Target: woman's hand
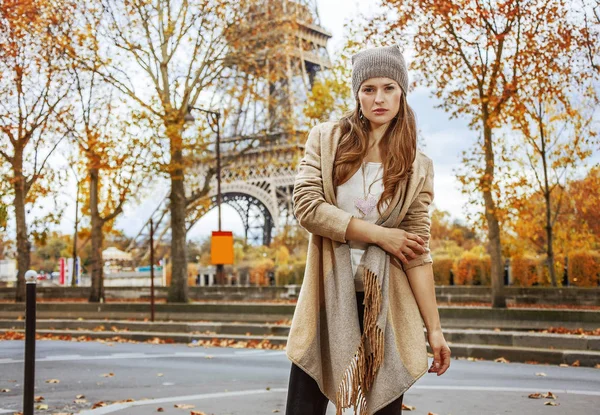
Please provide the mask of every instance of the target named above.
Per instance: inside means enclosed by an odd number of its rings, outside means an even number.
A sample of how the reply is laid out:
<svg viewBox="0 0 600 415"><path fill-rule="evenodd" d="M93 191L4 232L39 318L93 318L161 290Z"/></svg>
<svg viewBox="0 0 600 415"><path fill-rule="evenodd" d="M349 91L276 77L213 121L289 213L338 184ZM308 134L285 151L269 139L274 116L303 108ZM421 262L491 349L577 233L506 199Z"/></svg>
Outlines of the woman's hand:
<svg viewBox="0 0 600 415"><path fill-rule="evenodd" d="M451 351L440 328L439 330L428 331L428 341L434 355L434 359L432 365L427 372L431 373L436 372L438 376L443 375L450 365Z"/></svg>
<svg viewBox="0 0 600 415"><path fill-rule="evenodd" d="M407 232L401 229L381 227L377 240L377 244L384 250L400 259L405 264L407 264L409 260L425 252L425 243L422 238L416 234Z"/></svg>

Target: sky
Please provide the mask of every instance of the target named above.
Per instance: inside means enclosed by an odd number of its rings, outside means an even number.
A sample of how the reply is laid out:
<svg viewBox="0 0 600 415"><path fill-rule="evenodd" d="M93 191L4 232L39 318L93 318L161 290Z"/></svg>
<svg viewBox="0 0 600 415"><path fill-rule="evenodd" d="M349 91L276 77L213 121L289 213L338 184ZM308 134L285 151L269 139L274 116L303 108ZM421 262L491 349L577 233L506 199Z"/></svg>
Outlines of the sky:
<svg viewBox="0 0 600 415"><path fill-rule="evenodd" d="M476 140L476 133L469 130L466 119L450 120L448 114L436 107L436 100L431 96L430 91L423 87L409 92L408 101L415 112L422 139L421 148L433 161L435 174L434 185L434 207L449 212L451 218L464 222L466 209L475 209L467 205L467 196L461 194L459 182L455 177L456 170L460 165L461 152L470 148ZM343 45L344 23L359 12L369 13L371 2L366 1L330 0L316 0L321 23L333 36L328 46L331 57ZM124 231L127 236L135 236L140 230L160 202L158 198L168 193L167 184L161 181L152 192L152 196L137 202L125 205L124 212L117 220L116 227ZM210 236L211 232L217 229L217 210L213 209L195 224L188 234L188 240L200 240ZM243 236L243 224L236 211L227 205L222 205L222 229L232 231L238 236ZM71 233L73 228L74 206L73 197L65 196L66 214L59 227L59 231ZM410 63L410 49L404 58ZM409 70L409 79L413 75ZM598 160L598 153L594 158Z"/></svg>

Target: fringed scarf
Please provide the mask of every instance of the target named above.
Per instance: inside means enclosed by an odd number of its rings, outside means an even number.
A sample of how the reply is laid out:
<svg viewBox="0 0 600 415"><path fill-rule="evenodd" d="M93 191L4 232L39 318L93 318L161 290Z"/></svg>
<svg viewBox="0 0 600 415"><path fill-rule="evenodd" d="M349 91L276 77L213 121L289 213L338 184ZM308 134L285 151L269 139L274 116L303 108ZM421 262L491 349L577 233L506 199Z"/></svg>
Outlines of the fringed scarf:
<svg viewBox="0 0 600 415"><path fill-rule="evenodd" d="M367 414L367 400L366 395L371 389L385 356L385 342L384 335L386 331L388 307L388 284L390 261L390 255L377 245L369 245L362 258L359 268L363 274L364 290L364 308L363 333L339 385L336 396L336 415L341 415L343 410L352 406L357 414ZM385 221L381 219L376 223L383 226L389 226L397 220L401 205L399 203ZM347 279L347 267L339 266L333 269L340 280ZM341 244L339 250L348 250L348 255L350 255L348 244Z"/></svg>

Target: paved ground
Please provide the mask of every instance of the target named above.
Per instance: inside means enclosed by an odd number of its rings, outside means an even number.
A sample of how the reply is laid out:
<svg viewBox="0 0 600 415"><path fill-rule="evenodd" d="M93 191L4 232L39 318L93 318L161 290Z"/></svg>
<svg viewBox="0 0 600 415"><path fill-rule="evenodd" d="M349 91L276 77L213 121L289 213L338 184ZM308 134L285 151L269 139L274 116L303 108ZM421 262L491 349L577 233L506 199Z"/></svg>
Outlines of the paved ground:
<svg viewBox="0 0 600 415"><path fill-rule="evenodd" d="M37 346L36 379L36 394L44 397L49 410L36 410L36 414L51 414L61 412L94 415L108 414L123 415L157 414L157 408L163 408L165 414L190 415L191 408L175 408L175 405L194 405L193 410L216 415L244 415L284 413L290 364L283 352L225 348L190 348L184 345L120 344L109 345L95 342L84 343L52 341L38 341ZM544 365L508 364L480 361L453 360L450 370L440 377L427 373L406 393L404 403L417 408L411 414L426 415L431 412L441 415L523 414L595 414L600 404L600 369L564 367ZM0 346L0 390L10 388L10 392L0 392L0 413L12 413L22 407L23 341L1 341ZM557 395L558 406L545 406L546 399L528 399L529 393L550 391ZM100 401L114 404L89 411L92 404ZM78 394L85 395L86 402L74 403ZM335 407L330 403L327 415L335 414ZM116 404L112 402L128 399L136 401ZM60 383L45 383L51 379L58 379ZM535 375L540 372L546 373L545 377Z"/></svg>

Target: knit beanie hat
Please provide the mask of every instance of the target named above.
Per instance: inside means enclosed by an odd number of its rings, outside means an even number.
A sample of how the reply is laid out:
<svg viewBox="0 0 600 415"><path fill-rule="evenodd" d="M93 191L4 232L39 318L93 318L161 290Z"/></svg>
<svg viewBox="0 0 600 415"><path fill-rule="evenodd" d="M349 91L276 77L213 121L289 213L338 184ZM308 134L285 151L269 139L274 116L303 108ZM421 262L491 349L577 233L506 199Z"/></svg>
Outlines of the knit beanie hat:
<svg viewBox="0 0 600 415"><path fill-rule="evenodd" d="M408 74L405 61L402 54L400 45L393 45L395 46L379 47L366 49L362 50L352 56L352 88L355 99L358 99L358 94L360 86L365 80L375 77L386 77L395 80L402 89L404 94L407 95L408 85Z"/></svg>

